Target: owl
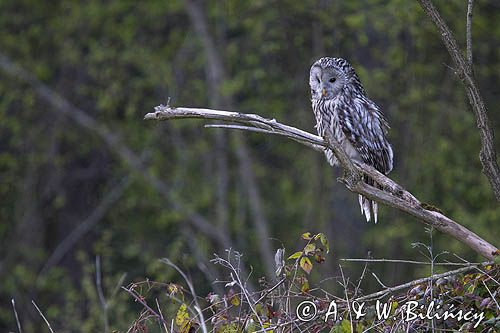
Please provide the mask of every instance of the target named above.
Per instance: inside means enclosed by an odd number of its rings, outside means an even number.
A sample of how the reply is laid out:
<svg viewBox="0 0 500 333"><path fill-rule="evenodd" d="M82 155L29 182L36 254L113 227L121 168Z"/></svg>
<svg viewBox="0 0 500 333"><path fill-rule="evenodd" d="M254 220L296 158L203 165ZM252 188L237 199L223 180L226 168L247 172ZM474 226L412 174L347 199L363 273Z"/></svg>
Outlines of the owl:
<svg viewBox="0 0 500 333"><path fill-rule="evenodd" d="M311 99L313 112L316 120L316 128L319 135L325 138L334 138L340 143L350 158L371 165L383 174L387 174L393 169L393 150L386 137L388 132L389 126L378 106L366 96L365 90L353 68L345 59L325 57L318 60L311 66L309 80L311 91ZM377 203L359 195L359 201L361 212L369 223L372 216L376 224L378 208ZM331 149L326 149L325 154L329 163L333 166L339 164ZM364 178L367 183L376 186L372 179Z"/></svg>

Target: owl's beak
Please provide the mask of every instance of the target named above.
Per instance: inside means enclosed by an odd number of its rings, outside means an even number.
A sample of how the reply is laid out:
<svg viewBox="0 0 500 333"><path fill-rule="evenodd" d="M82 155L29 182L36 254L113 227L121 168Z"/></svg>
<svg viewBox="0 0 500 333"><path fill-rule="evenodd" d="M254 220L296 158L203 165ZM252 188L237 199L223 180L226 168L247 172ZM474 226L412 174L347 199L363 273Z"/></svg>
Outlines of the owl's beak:
<svg viewBox="0 0 500 333"><path fill-rule="evenodd" d="M327 94L326 90L324 87L322 90L322 95L324 98Z"/></svg>

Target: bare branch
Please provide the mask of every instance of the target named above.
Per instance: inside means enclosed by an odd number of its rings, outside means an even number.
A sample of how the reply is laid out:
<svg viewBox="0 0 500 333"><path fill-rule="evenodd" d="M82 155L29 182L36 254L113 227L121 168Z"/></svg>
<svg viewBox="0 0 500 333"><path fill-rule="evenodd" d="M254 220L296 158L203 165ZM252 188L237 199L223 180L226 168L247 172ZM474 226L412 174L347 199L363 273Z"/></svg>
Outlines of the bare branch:
<svg viewBox="0 0 500 333"><path fill-rule="evenodd" d="M32 302L32 303L42 318L45 322L48 327L50 332L53 333L54 333L54 331L51 326L49 322L40 309L37 305L33 299Z"/></svg>
<svg viewBox="0 0 500 333"><path fill-rule="evenodd" d="M164 329L166 333L169 333L168 329L166 325L166 322L164 318L157 298L155 300L157 306L158 312L159 316L160 315L161 320L160 327L162 328L161 324L162 326L163 324L163 329Z"/></svg>
<svg viewBox="0 0 500 333"><path fill-rule="evenodd" d="M251 276L248 276L246 280L243 280L241 274L241 259L242 255L236 251L233 251L230 249L225 251L229 254L228 255L227 259L215 255L215 258L211 260L211 262L219 264L231 270L230 276L232 280L231 283L234 283L238 285L240 289L242 294L245 298L248 305L255 316L259 322L261 328L264 328L264 324L255 307L256 303L251 295L247 287L247 282ZM237 261L233 264L232 256Z"/></svg>
<svg viewBox="0 0 500 333"><path fill-rule="evenodd" d="M18 333L22 333L22 330L20 322L17 311L15 305L15 300L13 299L11 299L11 303L12 303L13 310L15 317L18 330Z"/></svg>
<svg viewBox="0 0 500 333"><path fill-rule="evenodd" d="M456 275L462 273L468 272L474 270L478 268L478 266L470 266L468 267L464 267L454 270L450 271L440 274L432 275L432 276L415 280L393 287L388 287L385 289L378 292L367 295L361 297L356 299L356 301L362 301L380 298L385 296L390 293L393 293L397 291L405 289L424 283L446 277ZM486 264L492 264L491 262Z"/></svg>
<svg viewBox="0 0 500 333"><path fill-rule="evenodd" d="M348 284L349 282L347 278L347 282L344 275L343 270L341 265L339 265L339 267L341 274L343 283L341 284L344 289L346 305L351 303L349 299L348 292ZM351 306L347 307L349 317L350 325L350 332L353 333L353 322L351 310Z"/></svg>
<svg viewBox="0 0 500 333"><path fill-rule="evenodd" d="M249 114L217 110L179 107L174 108L161 105L154 108L156 112L146 114L144 119L155 120L166 120L171 119L194 118L208 119L233 122L257 129L288 137L314 149L318 147L329 147L338 158L344 171L344 177L340 180L350 191L360 194L373 200L403 211L417 218L417 220L457 239L488 259L493 259L497 248L466 228L439 212L436 208L421 202L400 185L368 165L351 161L341 146L336 142L326 142L321 137L287 125L282 124L273 119L267 119L255 114ZM375 180L383 189L378 189L363 182L361 175L366 175ZM246 129L242 126L237 129Z"/></svg>
<svg viewBox="0 0 500 333"><path fill-rule="evenodd" d="M286 278L282 278L281 280L272 287L264 292L263 294L259 299L255 301L255 304L257 304L263 300L265 298L272 292L281 285L287 280Z"/></svg>
<svg viewBox="0 0 500 333"><path fill-rule="evenodd" d="M388 289L389 287L386 286L374 272L371 273L372 275L380 285L381 286L384 288Z"/></svg>
<svg viewBox="0 0 500 333"><path fill-rule="evenodd" d="M500 306L495 296L488 287L484 280L481 281L484 286L487 290L491 297L495 303L497 307L497 310L500 310Z"/></svg>
<svg viewBox="0 0 500 333"><path fill-rule="evenodd" d="M455 73L460 79L464 85L468 99L476 118L476 124L479 130L481 141L481 150L479 155L483 168L483 172L489 181L497 201L500 201L500 169L497 162L496 151L494 145L494 132L491 126L487 113L487 109L479 90L472 71L472 66L464 56L452 32L446 24L439 13L430 0L418 0L425 13L426 13L436 26L440 36L452 59L456 68ZM472 1L469 1L468 10L470 13L470 21L468 13L468 23L472 21ZM472 54L471 37L468 36L468 47L470 47L470 59L472 62ZM469 34L471 28L468 25L467 30Z"/></svg>
<svg viewBox="0 0 500 333"><path fill-rule="evenodd" d="M203 127L208 128L216 128L237 129L247 131L251 131L261 133L277 135L285 136L298 142L308 146L318 151L323 152L325 148L324 146L320 146L318 145L312 144L308 141L300 137L293 137L293 133L289 133L289 135L284 135L286 134L265 129L248 126L239 125L223 124L208 124Z"/></svg>
<svg viewBox="0 0 500 333"><path fill-rule="evenodd" d="M166 323L162 315L161 315L151 308L145 301L142 296L138 295L133 289L134 288L128 288L121 286L121 289L125 290L128 293L138 302L148 311L162 323Z"/></svg>
<svg viewBox="0 0 500 333"><path fill-rule="evenodd" d="M109 332L109 326L108 309L109 305L105 298L102 286L101 265L100 256L96 256L96 287L98 295L102 310L104 325L104 332L107 333Z"/></svg>
<svg viewBox="0 0 500 333"><path fill-rule="evenodd" d="M353 262L374 262L378 263L382 262L389 263L401 263L421 265L430 265L432 264L442 266L475 266L483 264L481 263L472 263L464 262L466 263L446 262L435 262L435 263L419 261L408 260L388 259L374 259L352 258L341 258L340 261Z"/></svg>
<svg viewBox="0 0 500 333"><path fill-rule="evenodd" d="M468 64L472 72L473 62L472 40L472 26L473 12L474 0L470 0L468 1L467 14L466 34L466 38L467 58Z"/></svg>

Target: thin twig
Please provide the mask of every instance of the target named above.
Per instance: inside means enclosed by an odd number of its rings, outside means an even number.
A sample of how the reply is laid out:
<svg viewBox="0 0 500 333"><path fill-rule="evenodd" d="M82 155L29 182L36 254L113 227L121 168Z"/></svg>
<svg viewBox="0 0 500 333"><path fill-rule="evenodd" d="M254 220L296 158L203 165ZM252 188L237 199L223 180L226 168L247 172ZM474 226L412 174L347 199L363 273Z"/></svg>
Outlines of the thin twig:
<svg viewBox="0 0 500 333"><path fill-rule="evenodd" d="M123 283L127 276L127 273L123 273L118 280L116 285L111 294L110 300L111 299L113 299L116 295Z"/></svg>
<svg viewBox="0 0 500 333"><path fill-rule="evenodd" d="M238 285L249 306L251 311L256 317L259 322L261 328L265 327L264 326L263 322L256 309L255 306L256 303L254 303L245 285L242 281L240 275L240 267L239 269L241 253L235 252L235 256L237 261L237 267L234 266L231 261L232 250L226 250L228 254L228 258L227 260L215 255L215 259L210 260L213 262L220 264L227 268L228 268L232 271L230 274L232 278L232 282Z"/></svg>
<svg viewBox="0 0 500 333"><path fill-rule="evenodd" d="M282 284L286 281L286 278L283 278L271 288L270 289L265 291L265 293L254 303L257 304L261 301Z"/></svg>
<svg viewBox="0 0 500 333"><path fill-rule="evenodd" d="M225 124L207 124L203 126L206 128L216 128L235 129L239 130L255 132L260 133L284 136L303 144L308 146L318 151L323 152L325 149L326 145L316 145L312 144L307 140L299 136L293 136L287 135L290 133L279 132L262 128L258 128L250 126L237 125Z"/></svg>
<svg viewBox="0 0 500 333"><path fill-rule="evenodd" d="M435 275L434 264L437 256L434 256L434 250L433 252L434 247L433 236L433 228L431 227L426 230L429 234L430 239L430 243L428 247L429 254L431 259L430 272L431 276ZM434 293L433 282L432 278L429 282L430 294L431 299L434 299ZM434 333L435 331L435 319L434 316L431 320L431 324L432 332Z"/></svg>
<svg viewBox="0 0 500 333"><path fill-rule="evenodd" d="M147 310L154 316L163 323L164 321L161 315L159 314L154 310L143 300L141 296L137 295L133 290L122 286L121 289L125 290L128 293L138 302Z"/></svg>
<svg viewBox="0 0 500 333"><path fill-rule="evenodd" d="M37 305L33 299L32 302L32 303L36 309L47 325L51 333L54 333L54 331L51 326L49 322L43 314L39 307Z"/></svg>
<svg viewBox="0 0 500 333"><path fill-rule="evenodd" d="M96 287L103 314L104 328L105 333L109 333L108 307L108 304L105 298L102 286L101 267L100 256L96 256Z"/></svg>
<svg viewBox="0 0 500 333"><path fill-rule="evenodd" d="M353 297L356 298L360 289L361 284L365 275L368 266L368 262L365 262L365 264L362 272L358 281L358 284L356 286Z"/></svg>
<svg viewBox="0 0 500 333"><path fill-rule="evenodd" d="M195 309L198 314L200 318L201 328L204 333L208 332L205 322L204 316L200 306L197 299L197 295L195 291L194 287L191 281L180 268L167 258L164 258L160 260L160 261L169 266L175 269L183 278L187 284L193 297L195 304Z"/></svg>
<svg viewBox="0 0 500 333"><path fill-rule="evenodd" d="M481 269L478 266L478 271L481 273L485 275L499 286L500 286L500 282L498 281L486 271Z"/></svg>
<svg viewBox="0 0 500 333"><path fill-rule="evenodd" d="M431 262L415 261L410 260L390 259L374 259L352 258L341 258L340 261L353 262L375 262L380 263L378 262L393 263L401 263L421 265L431 265ZM478 262L472 263L465 263L445 262L437 262L433 265L446 266L475 266L483 264Z"/></svg>
<svg viewBox="0 0 500 333"><path fill-rule="evenodd" d="M340 264L339 266L343 282L343 284L346 300L347 307L349 318L350 323L350 327L351 333L353 333L353 323L351 309L348 293L348 283L345 278L342 267Z"/></svg>
<svg viewBox="0 0 500 333"><path fill-rule="evenodd" d="M495 295L493 295L493 294L487 285L484 281L483 279L482 281L483 285L484 285L491 297L495 303L497 307L497 310L500 310L500 306L496 299ZM497 290L496 292L498 292Z"/></svg>
<svg viewBox="0 0 500 333"><path fill-rule="evenodd" d="M388 287L383 283L382 282L377 275L373 272L371 273L372 275L376 280L383 288L390 289L390 287Z"/></svg>
<svg viewBox="0 0 500 333"><path fill-rule="evenodd" d="M15 317L18 330L18 333L22 333L21 325L20 322L17 311L15 305L15 300L13 299L11 299L11 303L12 303L13 310Z"/></svg>
<svg viewBox="0 0 500 333"><path fill-rule="evenodd" d="M356 299L358 301L373 299L385 296L389 293L392 293L396 291L408 288L415 286L419 284L425 283L431 280L437 280L437 279L471 271L478 268L478 266L470 266L468 267L464 267L444 273L435 275L428 277L415 280L393 287L388 287L385 289L378 292L367 295ZM493 264L490 262L486 264Z"/></svg>
<svg viewBox="0 0 500 333"><path fill-rule="evenodd" d="M373 332L375 328L385 323L384 321L379 321L378 323L374 324L366 329L362 331L362 333L371 332ZM374 322L376 322L375 320Z"/></svg>
<svg viewBox="0 0 500 333"><path fill-rule="evenodd" d="M163 316L159 303L157 298L155 299L159 314L161 319L160 326L160 328L162 324L164 329L166 333L169 333L168 329L166 325L166 322Z"/></svg>

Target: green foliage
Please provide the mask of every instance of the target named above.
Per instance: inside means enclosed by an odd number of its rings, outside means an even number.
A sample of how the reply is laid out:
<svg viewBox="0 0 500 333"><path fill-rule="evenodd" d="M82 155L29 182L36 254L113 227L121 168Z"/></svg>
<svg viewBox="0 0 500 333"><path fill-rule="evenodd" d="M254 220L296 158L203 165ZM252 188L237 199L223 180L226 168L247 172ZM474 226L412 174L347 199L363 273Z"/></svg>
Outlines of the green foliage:
<svg viewBox="0 0 500 333"><path fill-rule="evenodd" d="M315 235L311 235L310 231L302 234L301 238L307 241L307 243L303 249L294 253L288 257L288 260L295 260L301 269L308 274L310 274L312 269L313 269L313 265L309 257L313 258L317 263L321 263L325 261L323 253L329 253L329 242L327 238L324 233L319 233ZM303 285L302 289L309 289Z"/></svg>
<svg viewBox="0 0 500 333"><path fill-rule="evenodd" d="M190 317L187 311L187 307L185 303L183 303L180 307L175 317L175 323L179 328L182 333L186 333L190 331L191 324L190 321Z"/></svg>

